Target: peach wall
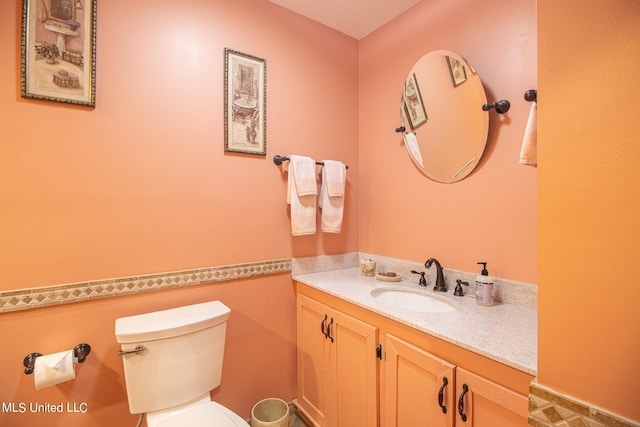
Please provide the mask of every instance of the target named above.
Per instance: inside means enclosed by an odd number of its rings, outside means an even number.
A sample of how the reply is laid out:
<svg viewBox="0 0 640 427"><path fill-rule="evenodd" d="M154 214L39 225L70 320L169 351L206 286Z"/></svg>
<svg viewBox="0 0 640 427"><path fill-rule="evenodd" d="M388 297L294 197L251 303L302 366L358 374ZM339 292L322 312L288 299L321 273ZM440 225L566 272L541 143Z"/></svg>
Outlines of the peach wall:
<svg viewBox="0 0 640 427"><path fill-rule="evenodd" d="M0 14L9 25L0 26L0 38L7 60L0 62L0 207L0 290L286 257L361 251L418 261L435 255L448 267L474 272L476 260L486 260L495 276L540 283L539 383L640 422L633 404L638 357L638 318L633 266L638 239L638 130L635 123L638 65L638 3L634 0L616 0L612 3L538 0L538 30L534 0L511 2L503 0L422 3L358 43L263 0L191 1L178 8L171 2L131 2L124 13L108 2L99 3L97 107L90 109L22 99L19 94L20 1L0 2ZM89 402L87 415L0 415L0 425L46 424L101 426L136 422L128 412L112 323L119 316L212 299L221 299L232 307L223 384L213 396L245 417L254 401L269 394L289 399L295 394L293 288L287 274L0 315L0 338L6 343L0 356L0 401ZM453 186L431 182L415 169L395 131L401 83L422 53L441 48L455 50L470 61L483 79L489 100L510 99L513 107L507 116L490 113L491 127L487 151L475 173ZM284 195L286 177L271 162L272 155L291 153L340 159L349 164L347 212L342 234L290 238ZM224 46L268 58L268 158L223 153L222 90ZM22 358L31 351L53 352L85 340L93 345L93 353L74 381L39 392L21 371ZM540 91L540 170L518 165L517 160L529 105L521 99L525 90L537 87ZM59 333L44 334L49 325L58 325ZM264 357L254 358L256 347Z"/></svg>
<svg viewBox="0 0 640 427"><path fill-rule="evenodd" d="M360 42L360 251L422 262L434 256L446 267L467 271L479 271L476 261L487 261L489 270L494 276L537 283L536 169L519 165L519 152L530 105L522 98L525 91L536 86L536 32L534 0L520 1L491 0L481 2L465 0L454 2L422 2ZM489 139L485 153L478 167L470 176L455 184L443 184L430 181L413 165L403 145L401 136L393 131L399 124L399 102L403 82L416 61L425 53L440 49L452 50L462 55L473 65L484 84L489 102L505 98L513 103L510 112L502 117L491 111Z"/></svg>
<svg viewBox="0 0 640 427"><path fill-rule="evenodd" d="M96 109L22 99L19 86L21 0L0 2L0 39L4 60L0 62L0 229L0 291L308 255L351 252L358 250L357 41L285 10L265 0L195 0L179 3L166 1L102 2L98 5ZM133 425L136 419L128 413L122 371L113 330L115 317L219 298L232 308L222 385L213 396L246 418L256 400L273 395L289 400L295 396L295 303L290 275L285 274L0 315L0 337L4 343L0 358L0 402L87 402L91 411L83 416L0 414L2 426L41 425L74 425ZM274 154L305 154L318 159L340 159L349 165L345 219L342 233L291 238L285 195L287 177L271 160ZM267 157L223 153L223 49L227 47L267 59ZM31 378L22 373L22 358L33 350L45 353L67 349L84 340L94 348L86 364L78 368L78 380L35 392ZM55 326L53 335L44 333Z"/></svg>
<svg viewBox="0 0 640 427"><path fill-rule="evenodd" d="M539 298L539 383L640 423L640 410L637 393L640 376L640 317L637 278L640 274L637 258L640 240L640 125L638 121L640 90L640 3L634 0L597 1L570 1L538 0L539 42L539 245L540 267Z"/></svg>
<svg viewBox="0 0 640 427"><path fill-rule="evenodd" d="M0 289L12 289L139 274L320 253L339 253L357 250L357 41L289 12L265 0L217 1L180 3L141 1L126 5L126 13L109 3L99 5L97 45L97 107L92 109L21 99L19 93L20 1L3 2L0 12L14 25L1 26L0 36L9 60L1 62L0 107L3 113L0 192L3 196ZM350 165L346 218L342 234L291 239L285 198L286 176L272 162L273 155L291 153L341 160ZM225 46L267 59L267 157L223 153L223 51Z"/></svg>

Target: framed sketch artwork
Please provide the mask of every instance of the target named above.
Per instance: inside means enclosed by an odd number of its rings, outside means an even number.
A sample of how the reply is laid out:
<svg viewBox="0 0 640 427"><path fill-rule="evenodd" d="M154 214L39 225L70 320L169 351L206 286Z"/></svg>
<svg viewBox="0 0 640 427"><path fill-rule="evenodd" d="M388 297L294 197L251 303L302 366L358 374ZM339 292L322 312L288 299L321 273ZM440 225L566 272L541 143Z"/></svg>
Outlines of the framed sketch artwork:
<svg viewBox="0 0 640 427"><path fill-rule="evenodd" d="M265 59L225 48L225 77L224 81L225 93L225 151L261 155L266 155L266 63Z"/></svg>
<svg viewBox="0 0 640 427"><path fill-rule="evenodd" d="M95 68L96 46L96 0L23 0L21 50L21 95L24 97L91 106L95 106Z"/></svg>
<svg viewBox="0 0 640 427"><path fill-rule="evenodd" d="M413 73L406 79L403 96L405 112L410 124L412 130L427 122L428 118L418 84L415 73Z"/></svg>
<svg viewBox="0 0 640 427"><path fill-rule="evenodd" d="M466 81L467 77L464 65L457 59L450 56L446 56L454 88Z"/></svg>

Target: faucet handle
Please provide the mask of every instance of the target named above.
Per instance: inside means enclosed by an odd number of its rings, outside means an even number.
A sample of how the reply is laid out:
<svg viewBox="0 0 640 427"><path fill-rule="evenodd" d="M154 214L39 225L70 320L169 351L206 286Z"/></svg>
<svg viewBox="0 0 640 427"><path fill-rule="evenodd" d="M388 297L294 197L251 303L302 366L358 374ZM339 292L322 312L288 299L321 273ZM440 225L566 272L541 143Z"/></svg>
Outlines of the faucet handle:
<svg viewBox="0 0 640 427"><path fill-rule="evenodd" d="M419 286L426 287L427 285L425 277L425 272L420 272L413 270L411 270L411 273L415 274L419 274L421 276L419 280Z"/></svg>
<svg viewBox="0 0 640 427"><path fill-rule="evenodd" d="M469 286L469 283L460 279L456 279L456 283L457 283L454 293L455 296L464 296L464 293L461 285Z"/></svg>

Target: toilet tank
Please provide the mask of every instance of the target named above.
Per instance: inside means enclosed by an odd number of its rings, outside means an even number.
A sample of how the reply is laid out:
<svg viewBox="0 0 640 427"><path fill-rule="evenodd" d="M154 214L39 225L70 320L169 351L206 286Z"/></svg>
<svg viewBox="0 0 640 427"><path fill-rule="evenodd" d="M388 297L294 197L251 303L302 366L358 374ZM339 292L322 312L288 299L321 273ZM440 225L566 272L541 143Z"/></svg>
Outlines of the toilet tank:
<svg viewBox="0 0 640 427"><path fill-rule="evenodd" d="M221 381L227 320L231 310L218 300L116 319L115 334L123 352L131 352L122 355L130 413L134 414L152 412L173 407L189 401L217 387ZM145 347L141 352L133 353L137 346Z"/></svg>

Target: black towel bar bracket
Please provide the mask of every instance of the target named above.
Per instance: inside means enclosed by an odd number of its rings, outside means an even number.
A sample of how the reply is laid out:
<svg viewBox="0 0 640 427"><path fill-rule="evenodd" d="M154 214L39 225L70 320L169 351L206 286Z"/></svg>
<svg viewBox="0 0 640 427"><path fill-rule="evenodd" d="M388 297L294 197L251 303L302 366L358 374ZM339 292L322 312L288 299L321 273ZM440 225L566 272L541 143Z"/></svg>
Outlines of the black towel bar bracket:
<svg viewBox="0 0 640 427"><path fill-rule="evenodd" d="M524 95L524 99L529 102L537 102L537 90L533 89L529 89L531 90L527 90Z"/></svg>
<svg viewBox="0 0 640 427"><path fill-rule="evenodd" d="M503 114L509 111L510 107L510 101L504 99L493 103L484 104L482 107L483 112L484 111L488 111L492 109L495 109L497 113L502 114Z"/></svg>
<svg viewBox="0 0 640 427"><path fill-rule="evenodd" d="M274 164L279 166L280 165L285 161L289 161L290 160L288 157L279 155L275 155L273 159ZM316 165L324 166L324 164L325 163L316 161ZM349 166L345 165L345 168L348 169L348 167Z"/></svg>

